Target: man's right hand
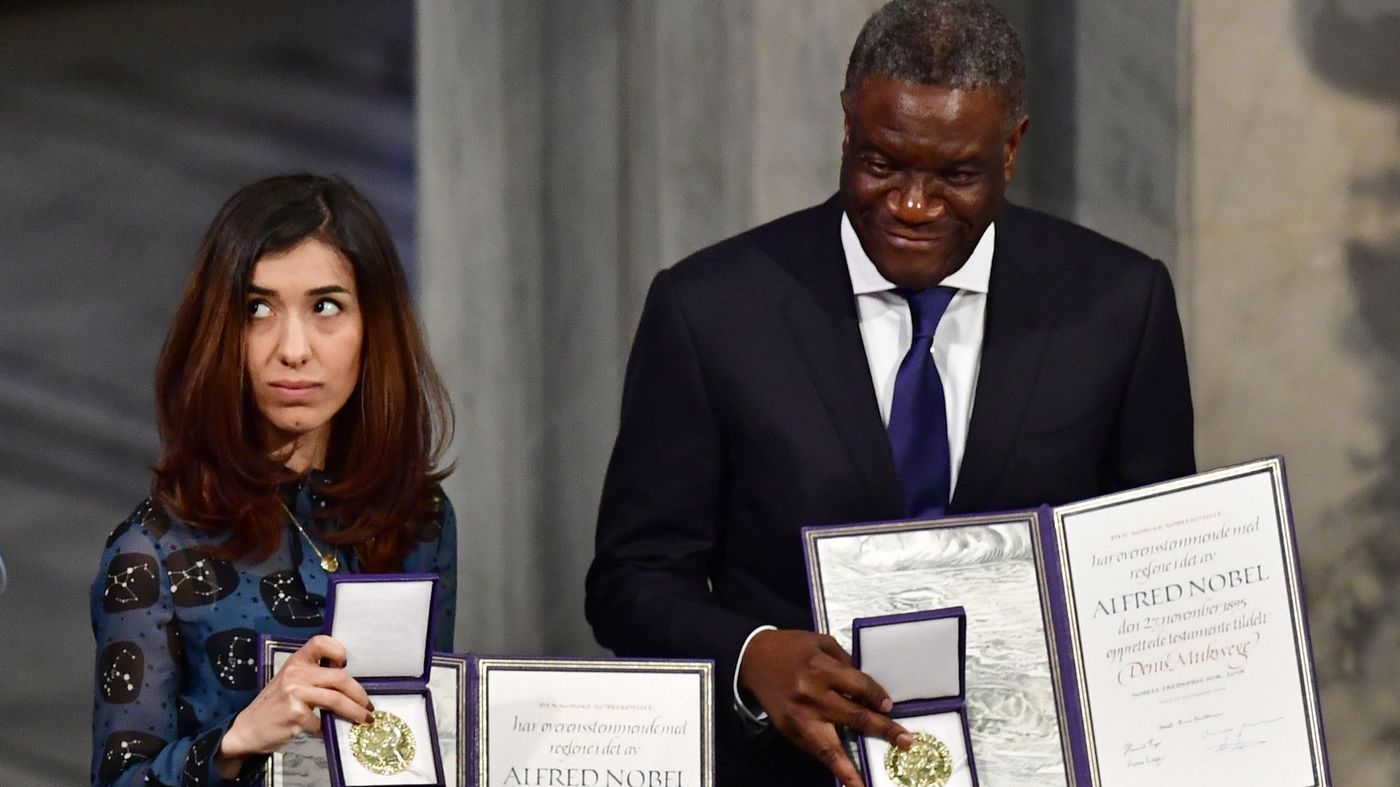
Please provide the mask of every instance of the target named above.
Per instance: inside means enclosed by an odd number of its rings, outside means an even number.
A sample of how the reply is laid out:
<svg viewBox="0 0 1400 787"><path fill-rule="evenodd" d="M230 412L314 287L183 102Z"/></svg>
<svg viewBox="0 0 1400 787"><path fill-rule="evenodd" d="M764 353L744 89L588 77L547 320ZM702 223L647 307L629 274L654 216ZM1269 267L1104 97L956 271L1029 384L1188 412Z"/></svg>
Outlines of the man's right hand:
<svg viewBox="0 0 1400 787"><path fill-rule="evenodd" d="M745 651L739 674L739 685L756 699L781 734L822 763L847 787L865 787L846 753L837 730L837 725L848 727L862 734L882 738L901 748L908 748L913 740L904 728L886 716L893 704L885 691L872 678L853 667L849 654L830 636L800 630L768 630L754 635Z"/></svg>

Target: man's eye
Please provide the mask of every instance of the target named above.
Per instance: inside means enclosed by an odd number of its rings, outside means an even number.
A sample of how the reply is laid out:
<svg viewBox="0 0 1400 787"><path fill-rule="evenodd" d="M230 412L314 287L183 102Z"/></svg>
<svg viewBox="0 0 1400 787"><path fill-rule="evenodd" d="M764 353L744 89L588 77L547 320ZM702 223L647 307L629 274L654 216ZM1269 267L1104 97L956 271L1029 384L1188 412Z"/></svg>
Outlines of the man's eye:
<svg viewBox="0 0 1400 787"><path fill-rule="evenodd" d="M945 177L948 182L955 185L969 185L976 182L980 177L980 173L972 170L958 170L947 174Z"/></svg>
<svg viewBox="0 0 1400 787"><path fill-rule="evenodd" d="M893 169L889 162L879 159L871 159L866 161L866 168L869 173L878 177L885 177L893 173Z"/></svg>
<svg viewBox="0 0 1400 787"><path fill-rule="evenodd" d="M325 316L331 316L339 314L343 311L342 307L337 301L328 298L324 298L317 301L313 308L314 313Z"/></svg>
<svg viewBox="0 0 1400 787"><path fill-rule="evenodd" d="M250 301L248 305L248 317L255 319L270 316L271 312L270 306L265 301Z"/></svg>

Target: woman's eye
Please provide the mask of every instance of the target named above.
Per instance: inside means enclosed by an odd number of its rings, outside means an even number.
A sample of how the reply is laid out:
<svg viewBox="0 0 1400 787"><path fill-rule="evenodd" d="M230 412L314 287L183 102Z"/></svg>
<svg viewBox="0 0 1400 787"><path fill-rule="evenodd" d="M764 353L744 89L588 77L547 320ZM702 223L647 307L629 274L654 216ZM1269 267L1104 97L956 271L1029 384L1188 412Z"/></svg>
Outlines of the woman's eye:
<svg viewBox="0 0 1400 787"><path fill-rule="evenodd" d="M248 305L248 316L255 319L269 316L271 312L270 306L266 302L260 301L251 301Z"/></svg>
<svg viewBox="0 0 1400 787"><path fill-rule="evenodd" d="M338 314L342 312L342 308L340 304L334 300L330 299L322 299L317 301L313 309L316 314L326 316L330 316Z"/></svg>

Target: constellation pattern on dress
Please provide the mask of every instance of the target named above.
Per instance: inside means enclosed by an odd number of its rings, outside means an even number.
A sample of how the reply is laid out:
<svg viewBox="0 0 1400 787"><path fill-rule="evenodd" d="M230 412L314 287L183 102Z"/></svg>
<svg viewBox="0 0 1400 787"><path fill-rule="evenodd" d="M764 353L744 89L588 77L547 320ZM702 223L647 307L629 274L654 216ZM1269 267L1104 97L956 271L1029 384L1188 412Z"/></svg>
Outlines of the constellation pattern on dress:
<svg viewBox="0 0 1400 787"><path fill-rule="evenodd" d="M135 642L115 642L105 648L100 659L99 682L103 696L108 702L119 703L127 703L136 699L140 694L144 670L144 653Z"/></svg>
<svg viewBox="0 0 1400 787"><path fill-rule="evenodd" d="M227 688L237 690L247 690L255 687L256 673L256 648L257 632L247 628L237 628L216 633L207 640L206 649L210 665L216 679Z"/></svg>
<svg viewBox="0 0 1400 787"><path fill-rule="evenodd" d="M182 787L197 787L206 784L209 770L209 763L217 750L222 737L222 731L216 729L205 733L194 741L184 763Z"/></svg>
<svg viewBox="0 0 1400 787"><path fill-rule="evenodd" d="M143 732L128 730L117 730L108 737L104 750L99 776L102 781L110 781L135 762L148 760L165 746L166 741L158 736Z"/></svg>
<svg viewBox="0 0 1400 787"><path fill-rule="evenodd" d="M193 565L186 569L174 570L170 571L172 592L185 592L208 603L217 599L220 588L217 582L217 576L210 565L212 561L208 558L199 558Z"/></svg>
<svg viewBox="0 0 1400 787"><path fill-rule="evenodd" d="M308 593L298 572L285 569L268 575L260 581L260 592L264 602L275 619L282 624L295 627L316 627L322 625L323 619L320 607L324 605L324 599Z"/></svg>
<svg viewBox="0 0 1400 787"><path fill-rule="evenodd" d="M154 556L141 553L123 553L115 556L109 564L102 600L103 609L108 612L119 612L151 606L156 602L159 592L157 581L158 566Z"/></svg>
<svg viewBox="0 0 1400 787"><path fill-rule="evenodd" d="M158 540L164 537L169 531L171 522L169 517L164 510L156 506L148 499L143 508L138 509L139 519L143 528L154 538Z"/></svg>
<svg viewBox="0 0 1400 787"><path fill-rule="evenodd" d="M215 723L242 708L257 689L258 633L300 638L316 632L324 615L323 576L306 553L300 574L288 543L263 561L224 558L215 552L225 535L170 518L158 502L144 501L112 533L105 548L103 567L91 595L97 650L92 679L95 735L94 782L107 783L125 778L134 784L186 785L218 782L210 767L223 729ZM405 572L441 570L435 561L440 552L441 522L420 534L421 543L405 558ZM334 530L335 501L305 491L287 501L294 511L309 512L317 525ZM324 743L307 736L306 746L315 756L302 764L324 775Z"/></svg>
<svg viewBox="0 0 1400 787"><path fill-rule="evenodd" d="M204 605L213 603L232 594L238 585L239 578L237 570L227 561L208 556L197 549L191 548L172 553L166 560L166 569L169 576L172 597L177 605L185 607Z"/></svg>

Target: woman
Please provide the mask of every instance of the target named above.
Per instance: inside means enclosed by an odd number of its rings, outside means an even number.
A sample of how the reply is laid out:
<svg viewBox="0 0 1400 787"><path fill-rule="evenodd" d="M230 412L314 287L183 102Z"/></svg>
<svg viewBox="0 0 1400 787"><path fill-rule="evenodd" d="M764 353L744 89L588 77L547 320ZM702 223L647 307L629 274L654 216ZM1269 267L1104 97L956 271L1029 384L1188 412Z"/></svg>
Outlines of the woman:
<svg viewBox="0 0 1400 787"><path fill-rule="evenodd" d="M243 784L256 779L266 756L303 731L317 731L317 708L363 723L373 710L365 691L344 672L345 650L327 636L313 637L260 693L256 691L255 650L258 634L305 638L320 628L328 573L406 571L441 575L435 648L451 651L455 592L455 521L436 463L451 427L451 411L412 314L404 275L381 218L353 188L340 179L298 175L266 179L242 189L226 203L208 230L158 363L156 393L163 448L149 499L110 535L91 595L97 662L92 779L99 784Z"/></svg>

